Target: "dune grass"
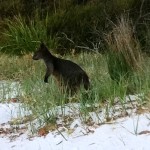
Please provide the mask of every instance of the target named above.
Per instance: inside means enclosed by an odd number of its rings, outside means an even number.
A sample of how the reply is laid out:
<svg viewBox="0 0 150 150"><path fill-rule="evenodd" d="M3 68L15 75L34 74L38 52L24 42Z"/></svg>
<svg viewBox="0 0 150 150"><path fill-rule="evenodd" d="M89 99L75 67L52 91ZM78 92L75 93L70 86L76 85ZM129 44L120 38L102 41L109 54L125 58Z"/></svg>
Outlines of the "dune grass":
<svg viewBox="0 0 150 150"><path fill-rule="evenodd" d="M73 102L79 103L80 107L79 111L84 121L86 121L89 112L94 111L96 112L99 108L103 107L106 102L108 110L113 107L115 98L119 96L122 103L122 107L124 107L123 103L124 99L127 94L133 94L144 93L146 96L146 100L149 100L149 96L150 80L149 74L150 70L149 71L148 65L150 62L149 57L143 66L144 73L140 74L134 74L128 81L124 81L117 83L115 81L111 80L110 76L108 72L106 55L86 53L83 53L78 55L68 55L63 58L69 59L75 62L85 69L90 78L91 88L88 92L88 95L82 88L75 96L71 97L64 93L61 93L57 84L52 75L49 79L48 85L43 82L43 78L45 73L45 67L43 61L33 61L30 55L27 55L21 58L16 56L11 56L1 55L1 59L3 63L1 64L0 69L3 70L0 75L0 80L12 80L12 81L16 80L21 83L21 87L24 95L20 96L20 100L24 103L27 109L31 110L34 116L43 122L48 123L54 121L57 116L57 106L64 108L65 103L75 103ZM132 89L132 93L127 93L128 86ZM62 109L62 115L65 115ZM87 107L88 104L91 107Z"/></svg>

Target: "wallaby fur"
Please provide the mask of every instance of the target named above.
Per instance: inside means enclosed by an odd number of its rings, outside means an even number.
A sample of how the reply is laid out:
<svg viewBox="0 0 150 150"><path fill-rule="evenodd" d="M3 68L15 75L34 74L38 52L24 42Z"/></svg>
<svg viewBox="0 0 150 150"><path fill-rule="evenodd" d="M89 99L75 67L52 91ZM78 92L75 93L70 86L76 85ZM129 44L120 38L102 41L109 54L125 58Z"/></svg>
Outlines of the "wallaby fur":
<svg viewBox="0 0 150 150"><path fill-rule="evenodd" d="M48 49L45 45L44 43L41 43L40 47L34 54L32 58L35 60L43 59L45 63L46 67L46 73L44 78L44 82L48 83L48 77L52 74L57 80L60 86L61 86L68 92L72 94L74 94L80 87L82 83L84 87L87 91L88 90L90 85L89 80L89 78L85 71L78 65L75 63L71 61L63 59L58 58L51 54Z"/></svg>

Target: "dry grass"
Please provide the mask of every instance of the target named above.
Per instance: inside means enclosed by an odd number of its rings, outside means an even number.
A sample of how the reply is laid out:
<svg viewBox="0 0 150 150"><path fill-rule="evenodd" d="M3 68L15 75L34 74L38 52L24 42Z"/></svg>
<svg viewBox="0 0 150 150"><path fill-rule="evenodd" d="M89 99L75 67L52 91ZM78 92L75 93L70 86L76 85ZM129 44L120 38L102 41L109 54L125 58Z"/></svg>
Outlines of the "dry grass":
<svg viewBox="0 0 150 150"><path fill-rule="evenodd" d="M140 45L138 41L134 35L134 32L132 27L132 23L129 19L128 17L121 16L120 20L119 18L118 20L118 24L114 26L114 27L111 33L109 33L107 37L107 41L109 48L114 53L122 54L125 59L125 61L129 67L133 69L133 70L137 70L141 69L141 66L142 58Z"/></svg>
<svg viewBox="0 0 150 150"><path fill-rule="evenodd" d="M20 80L20 81L30 76L35 73L36 68L37 68L40 66L36 64L32 61L32 56L30 55L26 55L22 57L15 56L11 57L7 55L3 54L1 54L0 57L1 62L0 67L1 72L0 73L0 80Z"/></svg>
<svg viewBox="0 0 150 150"><path fill-rule="evenodd" d="M134 76L134 73L139 73L144 70L142 70L142 65L143 59L142 57L140 45L138 41L134 35L134 31L132 26L132 22L130 21L128 17L121 16L121 17L122 18L118 19L118 23L115 25L114 26L112 30L106 37L106 41L109 49L107 62L108 66L109 73L112 80L115 80L118 84L121 80L121 82L125 79L126 82L131 82L129 81L132 76Z"/></svg>

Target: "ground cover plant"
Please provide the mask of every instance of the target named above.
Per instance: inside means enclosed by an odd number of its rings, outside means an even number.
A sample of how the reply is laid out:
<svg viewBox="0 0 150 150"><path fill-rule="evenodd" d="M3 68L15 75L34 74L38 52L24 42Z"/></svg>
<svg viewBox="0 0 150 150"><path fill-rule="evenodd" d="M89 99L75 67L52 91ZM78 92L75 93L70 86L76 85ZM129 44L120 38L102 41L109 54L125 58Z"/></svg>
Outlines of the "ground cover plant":
<svg viewBox="0 0 150 150"><path fill-rule="evenodd" d="M88 96L82 88L79 93L72 97L64 93L62 94L59 89L53 77L50 77L48 85L43 82L43 77L45 73L44 63L40 61L39 62L35 62L31 59L31 55L26 55L22 57L14 56L11 57L4 54L1 55L1 59L3 63L0 66L3 71L0 75L1 80L18 80L21 84L21 88L24 94L19 97L20 101L28 111L32 111L34 118L38 118L42 126L44 123L48 124L53 122L55 125L58 114L57 106L61 106L61 115L65 116L64 106L68 103L72 104L75 103L79 103L80 107L79 112L80 112L80 116L85 123L89 118L89 113L94 111L95 112L104 107L104 105L108 113L114 105L116 97L120 97L119 101L120 101L123 109L126 110L124 103L126 95L131 94L137 94L141 93L146 95L139 101L139 105L145 103L145 99L148 103L149 95L150 80L149 75L149 69L148 65L150 61L148 57L143 61L143 68L142 73L138 73L134 72L128 80L124 79L118 83L112 80L110 76L107 64L107 56L99 54L92 53L83 53L75 55L70 55L62 56L66 59L70 59L72 60L84 68L88 74L90 78L91 86L91 90L88 91ZM128 91L128 87L130 87L130 91ZM12 64L16 64L12 67Z"/></svg>
<svg viewBox="0 0 150 150"><path fill-rule="evenodd" d="M17 8L18 12L12 11L15 14L4 13L1 18L2 34L0 42L1 46L0 58L1 62L0 67L0 80L4 80L19 81L22 92L19 96L19 102L23 103L25 108L33 114L33 118L37 118L41 124L45 123L47 124L52 123L56 124L59 110L57 109L59 105L63 117L65 116L64 105L69 104L78 103L80 107L78 108L80 116L84 122L88 122L90 112L97 112L102 108L106 109L106 115L109 121L109 113L114 106L117 97L123 110L127 109L125 105L125 98L130 94L142 94L142 98L137 102L142 106L145 102L149 104L149 97L150 79L149 75L150 71L149 67L150 61L147 53L149 49L150 30L149 29L149 8L147 8L148 1L135 2L134 0L130 0L130 2L114 0L117 3L105 2L98 3L98 1L89 0L81 5L74 1L75 5L64 0L63 3L55 3L51 5L51 12L47 6L44 10L37 7L43 8L48 3L37 5L35 9L31 11L31 14L25 15ZM91 87L87 92L81 88L79 92L73 96L67 95L67 93L61 93L53 77L50 78L48 84L43 83L43 77L45 73L45 67L43 62L33 62L32 57L33 52L39 45L41 41L45 42L54 55L74 61L86 71L90 79ZM107 12L105 8L109 3L109 8ZM16 5L10 6L13 11ZM24 2L23 8L27 7ZM5 6L5 2L0 7ZM137 13L139 9L141 14ZM129 8L131 11L127 12Z"/></svg>

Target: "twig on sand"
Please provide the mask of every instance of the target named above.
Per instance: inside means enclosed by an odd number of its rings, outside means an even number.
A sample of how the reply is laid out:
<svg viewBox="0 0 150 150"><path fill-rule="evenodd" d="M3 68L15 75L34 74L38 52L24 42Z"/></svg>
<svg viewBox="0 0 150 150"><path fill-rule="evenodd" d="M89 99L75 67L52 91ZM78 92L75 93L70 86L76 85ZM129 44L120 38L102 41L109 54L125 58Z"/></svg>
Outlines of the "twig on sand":
<svg viewBox="0 0 150 150"><path fill-rule="evenodd" d="M63 138L67 141L68 141L65 137L61 132L62 131L59 131L58 127L57 130Z"/></svg>

